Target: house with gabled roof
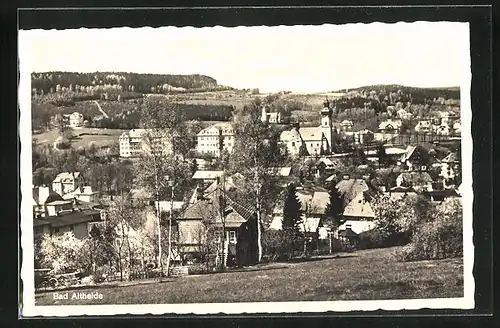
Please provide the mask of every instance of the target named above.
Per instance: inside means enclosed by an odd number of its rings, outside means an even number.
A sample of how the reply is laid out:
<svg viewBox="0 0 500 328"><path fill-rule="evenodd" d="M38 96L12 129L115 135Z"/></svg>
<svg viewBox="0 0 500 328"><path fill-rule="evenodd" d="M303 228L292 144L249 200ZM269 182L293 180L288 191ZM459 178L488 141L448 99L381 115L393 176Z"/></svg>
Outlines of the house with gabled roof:
<svg viewBox="0 0 500 328"><path fill-rule="evenodd" d="M376 191L370 188L364 179L353 179L347 176L345 176L343 180L339 181L336 186L344 201L344 209L342 217L343 222L334 234L337 238L339 231L345 231L348 226L356 234L373 229L375 226L375 215L370 203Z"/></svg>
<svg viewBox="0 0 500 328"><path fill-rule="evenodd" d="M374 140L375 136L375 134L371 131L367 129L362 129L364 130L354 131L348 131L344 132L345 137L351 140L356 145L369 143L370 142Z"/></svg>
<svg viewBox="0 0 500 328"><path fill-rule="evenodd" d="M427 120L420 120L416 125L414 129L416 133L430 133L432 130L432 125L431 121Z"/></svg>
<svg viewBox="0 0 500 328"><path fill-rule="evenodd" d="M322 226L322 220L323 220L326 207L329 201L329 197L328 192L322 191L314 191L311 193L307 193L297 192L297 198L301 204L302 218L301 216L302 221L299 225L299 230L307 236L311 236L314 234L318 233L319 240L328 238L328 229ZM282 230L283 212L283 201L279 201L276 205L273 211L273 217L269 227L269 229L276 230Z"/></svg>
<svg viewBox="0 0 500 328"><path fill-rule="evenodd" d="M73 207L73 200L65 200L60 194L56 192L49 186L41 186L39 187L33 187L33 213L35 218L42 217L50 216L54 216L63 211L70 211Z"/></svg>
<svg viewBox="0 0 500 328"><path fill-rule="evenodd" d="M448 188L450 189L432 190L428 190L423 192L424 197L425 197L432 202L434 202L439 203L444 201L449 198L457 197L461 197L460 193L457 189L453 188Z"/></svg>
<svg viewBox="0 0 500 328"><path fill-rule="evenodd" d="M389 188L384 194L388 195L391 200L400 200L406 197L412 197L418 195L412 187L396 186L395 187Z"/></svg>
<svg viewBox="0 0 500 328"><path fill-rule="evenodd" d="M409 171L427 171L432 163L436 152L431 146L424 144L419 144L417 145L410 145L406 147L406 152L401 155L399 162L407 166Z"/></svg>
<svg viewBox="0 0 500 328"><path fill-rule="evenodd" d="M439 165L441 169L439 175L441 177L446 181L454 180L460 168L460 159L458 158L458 154L454 152L451 152L442 159L440 160L438 165Z"/></svg>
<svg viewBox="0 0 500 328"><path fill-rule="evenodd" d="M324 176L331 176L340 165L340 162L336 159L332 159L324 157L321 157L316 163L316 169L315 176L318 178Z"/></svg>
<svg viewBox="0 0 500 328"><path fill-rule="evenodd" d="M92 202L96 202L99 197L99 192L97 191L93 191L91 187L92 186L81 186L77 188L74 191L63 195L64 200L70 200L74 199L89 203Z"/></svg>
<svg viewBox="0 0 500 328"><path fill-rule="evenodd" d="M448 124L446 123L442 123L439 125L434 127L435 132L437 135L441 135L446 136L450 134L450 128Z"/></svg>
<svg viewBox="0 0 500 328"><path fill-rule="evenodd" d="M83 177L80 172L60 172L52 182L52 190L59 194L63 196L68 193L74 192L78 188L82 187L84 182Z"/></svg>
<svg viewBox="0 0 500 328"><path fill-rule="evenodd" d="M219 188L211 194L200 199L189 205L179 216L176 220L176 226L178 238L177 245L181 254L195 256L201 254L209 242L216 247L215 255L218 261L223 260L229 265L248 265L257 263L258 258L257 237L257 227L256 212L252 205L239 203L222 194ZM222 247L222 233L224 233L224 244ZM220 257L224 253L224 260Z"/></svg>
<svg viewBox="0 0 500 328"><path fill-rule="evenodd" d="M206 170L198 170L193 174L192 179L194 180L198 180L199 182L208 183L212 183L215 181L223 175L223 171L217 171L219 170L214 171Z"/></svg>
<svg viewBox="0 0 500 328"><path fill-rule="evenodd" d="M350 120L344 120L340 123L340 127L342 131L347 131L352 130L353 126L354 126L352 121Z"/></svg>
<svg viewBox="0 0 500 328"><path fill-rule="evenodd" d="M302 146L303 146L303 141L300 134L298 129L296 128L292 128L291 130L287 130L283 131L280 135L280 143L284 145L285 145L288 154L292 156L296 156L300 155L300 151Z"/></svg>
<svg viewBox="0 0 500 328"><path fill-rule="evenodd" d="M386 133L399 133L400 127L401 129L402 121L400 120L395 120L389 119L384 121L379 124L379 132Z"/></svg>
<svg viewBox="0 0 500 328"><path fill-rule="evenodd" d="M33 219L33 228L35 237L40 237L43 235L48 235L61 234L67 232L73 232L76 238L83 239L88 237L92 227L92 223L101 222L101 215L100 211L92 210L70 210L65 212L60 212L57 214Z"/></svg>

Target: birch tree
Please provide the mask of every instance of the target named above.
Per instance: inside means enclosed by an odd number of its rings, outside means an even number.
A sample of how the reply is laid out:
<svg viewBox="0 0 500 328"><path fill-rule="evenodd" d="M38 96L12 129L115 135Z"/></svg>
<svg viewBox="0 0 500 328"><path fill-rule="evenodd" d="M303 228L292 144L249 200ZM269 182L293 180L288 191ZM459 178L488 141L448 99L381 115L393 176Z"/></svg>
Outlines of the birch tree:
<svg viewBox="0 0 500 328"><path fill-rule="evenodd" d="M145 129L142 135L142 146L145 152L136 170L138 183L154 193L157 202L169 191L171 195L175 193L171 189L175 186L177 193L183 195L189 187L191 179L190 164L185 160L189 147L185 145L189 141L185 133L187 129L185 123L184 116L179 107L172 103L146 99L142 104L140 126ZM157 207L158 227L158 236L159 266L162 270L162 229L161 214ZM171 220L168 220L169 230L168 235L171 236ZM171 250L169 245L168 254L168 259L170 259ZM171 245L170 238L167 244Z"/></svg>
<svg viewBox="0 0 500 328"><path fill-rule="evenodd" d="M240 186L240 197L247 201L252 200L255 204L257 216L258 262L262 257L262 246L261 242L262 218L263 214L270 211L274 204L274 200L277 194L276 189L277 184L276 169L283 161L282 155L278 143L278 134L273 126L261 121L261 103L258 97L251 104L233 112L233 126L235 133L235 143L234 150L229 161L229 169L230 173L234 173L238 172L245 177L243 185Z"/></svg>

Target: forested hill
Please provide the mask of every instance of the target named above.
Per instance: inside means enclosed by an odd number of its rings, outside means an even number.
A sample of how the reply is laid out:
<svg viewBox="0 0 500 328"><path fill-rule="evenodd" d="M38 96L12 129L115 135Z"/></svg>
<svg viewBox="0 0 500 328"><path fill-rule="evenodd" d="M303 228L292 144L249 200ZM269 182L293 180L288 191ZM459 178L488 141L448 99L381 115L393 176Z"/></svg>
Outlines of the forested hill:
<svg viewBox="0 0 500 328"><path fill-rule="evenodd" d="M105 85L111 85L120 86L120 90L142 93L159 93L167 91L200 90L219 88L216 80L211 77L197 74L185 75L157 74L149 74L114 72L79 73L75 72L43 72L41 73L32 73L32 88L36 89L38 94L43 93L52 93L59 88L66 88L71 90L94 86Z"/></svg>
<svg viewBox="0 0 500 328"><path fill-rule="evenodd" d="M460 99L460 87L447 87L425 88L413 87L394 84L392 85L376 85L357 87L359 88L346 89L350 92L356 92L368 94L373 91L377 94L385 94L396 93L411 94L414 99L432 99L442 97L446 99ZM339 90L339 92L345 92L346 90L344 88L343 90Z"/></svg>

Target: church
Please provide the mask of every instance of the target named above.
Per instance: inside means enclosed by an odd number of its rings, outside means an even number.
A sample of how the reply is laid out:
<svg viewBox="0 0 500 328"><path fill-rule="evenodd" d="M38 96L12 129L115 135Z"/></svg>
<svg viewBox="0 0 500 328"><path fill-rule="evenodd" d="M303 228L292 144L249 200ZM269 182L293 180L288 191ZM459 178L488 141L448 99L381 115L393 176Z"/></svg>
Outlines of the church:
<svg viewBox="0 0 500 328"><path fill-rule="evenodd" d="M336 132L332 120L333 111L330 107L330 102L327 97L323 103L324 107L321 111L321 125L317 127L296 127L291 130L283 131L280 137L280 142L285 145L288 152L291 156L306 155L311 156L329 154L333 153L333 145Z"/></svg>

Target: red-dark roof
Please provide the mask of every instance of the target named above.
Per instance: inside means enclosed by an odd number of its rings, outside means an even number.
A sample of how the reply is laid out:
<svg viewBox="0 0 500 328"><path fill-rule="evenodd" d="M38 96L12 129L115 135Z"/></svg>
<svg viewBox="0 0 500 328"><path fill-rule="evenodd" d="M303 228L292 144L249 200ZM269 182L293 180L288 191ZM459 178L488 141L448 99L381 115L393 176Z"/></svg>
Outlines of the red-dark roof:
<svg viewBox="0 0 500 328"><path fill-rule="evenodd" d="M76 211L65 214L61 214L60 216L53 216L45 217L41 219L37 218L33 219L33 226L40 226L50 224L50 226L54 228L68 226L80 223L89 222L100 221L100 211L87 210L89 211Z"/></svg>
<svg viewBox="0 0 500 328"><path fill-rule="evenodd" d="M220 216L220 210L218 202L217 192L214 192L211 198L203 200L200 200L185 209L181 216L184 219L194 219L211 220L209 221L217 220ZM242 220L246 221L252 217L255 213L255 208L248 204L242 204L234 201L230 198L226 196L225 198L226 204L226 211L233 212L239 216L240 216ZM240 221L239 219L236 221Z"/></svg>
<svg viewBox="0 0 500 328"><path fill-rule="evenodd" d="M343 237L356 237L359 235L353 231L351 230L353 229L346 229L344 230L340 230L338 234Z"/></svg>

